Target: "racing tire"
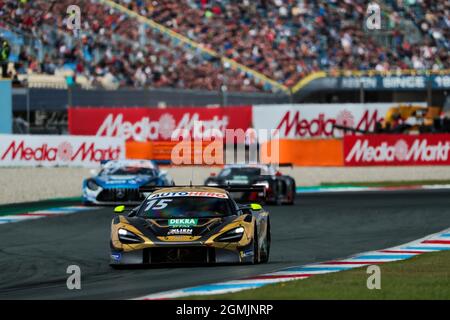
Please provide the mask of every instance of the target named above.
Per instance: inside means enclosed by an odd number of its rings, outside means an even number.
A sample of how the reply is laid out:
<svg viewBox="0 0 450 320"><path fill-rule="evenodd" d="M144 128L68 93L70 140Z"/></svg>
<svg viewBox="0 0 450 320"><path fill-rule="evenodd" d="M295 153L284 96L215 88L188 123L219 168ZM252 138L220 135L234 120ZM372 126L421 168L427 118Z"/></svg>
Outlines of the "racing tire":
<svg viewBox="0 0 450 320"><path fill-rule="evenodd" d="M267 229L267 233L264 241L265 241L265 251L263 256L261 259L261 263L267 263L269 259L270 253L270 247L271 243L270 234L270 223L268 223Z"/></svg>
<svg viewBox="0 0 450 320"><path fill-rule="evenodd" d="M253 264L257 264L260 263L260 256L258 244L258 237L256 225L255 225L254 229L253 246Z"/></svg>
<svg viewBox="0 0 450 320"><path fill-rule="evenodd" d="M287 205L294 205L295 203L296 191L295 184L290 191L290 199L287 203Z"/></svg>

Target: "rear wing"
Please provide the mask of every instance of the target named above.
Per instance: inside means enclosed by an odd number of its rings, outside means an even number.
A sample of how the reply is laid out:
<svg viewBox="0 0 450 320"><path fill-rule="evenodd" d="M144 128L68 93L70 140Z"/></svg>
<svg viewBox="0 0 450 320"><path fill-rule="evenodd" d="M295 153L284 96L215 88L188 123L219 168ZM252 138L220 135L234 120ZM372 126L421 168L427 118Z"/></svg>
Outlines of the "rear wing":
<svg viewBox="0 0 450 320"><path fill-rule="evenodd" d="M276 165L279 167L288 167L293 168L293 164L291 163L280 163Z"/></svg>
<svg viewBox="0 0 450 320"><path fill-rule="evenodd" d="M139 192L142 193L151 193L157 190L173 188L175 187L191 188L212 187L221 189L225 190L229 192L252 192L263 193L265 196L265 187L256 185L251 186L245 185L237 185L217 186L195 185L186 185L182 186L145 186L139 187Z"/></svg>

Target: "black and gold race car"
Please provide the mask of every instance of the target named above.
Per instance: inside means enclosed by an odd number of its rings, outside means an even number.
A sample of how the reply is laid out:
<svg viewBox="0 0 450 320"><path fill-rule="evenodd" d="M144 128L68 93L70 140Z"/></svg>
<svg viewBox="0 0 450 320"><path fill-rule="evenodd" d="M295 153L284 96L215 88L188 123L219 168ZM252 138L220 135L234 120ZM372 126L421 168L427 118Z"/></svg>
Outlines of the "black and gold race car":
<svg viewBox="0 0 450 320"><path fill-rule="evenodd" d="M145 200L137 207L126 214L119 215L113 219L111 227L111 266L116 267L128 265L179 263L263 263L268 261L271 243L269 213L260 205L255 203L243 205L237 204L230 194L235 191L248 191L250 187L243 187L235 186L227 188L222 188L198 186L186 186L184 187L144 187L139 189L147 195ZM119 206L115 208L115 213L125 213L125 206ZM252 187L253 192L263 191Z"/></svg>

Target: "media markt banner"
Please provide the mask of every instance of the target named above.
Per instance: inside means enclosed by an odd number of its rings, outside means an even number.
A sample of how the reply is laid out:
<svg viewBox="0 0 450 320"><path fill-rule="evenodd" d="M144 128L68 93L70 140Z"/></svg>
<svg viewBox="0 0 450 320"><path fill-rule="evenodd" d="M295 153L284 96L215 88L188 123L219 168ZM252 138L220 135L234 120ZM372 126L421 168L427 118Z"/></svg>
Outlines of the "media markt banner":
<svg viewBox="0 0 450 320"><path fill-rule="evenodd" d="M344 145L344 164L347 166L406 165L450 165L450 134L434 134L412 135L398 135L382 134L380 135L350 136L345 136L343 141Z"/></svg>
<svg viewBox="0 0 450 320"><path fill-rule="evenodd" d="M211 138L213 136L223 137L226 129L238 129L247 130L251 124L251 106L240 106L238 107L198 107L158 108L140 107L126 108L92 107L70 107L68 112L69 132L74 135L91 135L113 137L121 137L128 141L170 141L174 133L181 132L195 140Z"/></svg>
<svg viewBox="0 0 450 320"><path fill-rule="evenodd" d="M342 137L344 134L343 130L334 128L334 124L353 128L358 130L373 131L375 127L376 122L383 120L388 110L399 105L398 103L343 103L341 104L296 104L274 105L259 105L253 107L253 124L255 129L278 129L278 134L281 139L325 138ZM425 106L425 103L408 103L408 105Z"/></svg>
<svg viewBox="0 0 450 320"><path fill-rule="evenodd" d="M55 166L94 167L98 166L101 160L117 160L125 158L125 143L123 138L100 137L90 136L67 136L45 135L0 135L0 166L43 166L48 167Z"/></svg>

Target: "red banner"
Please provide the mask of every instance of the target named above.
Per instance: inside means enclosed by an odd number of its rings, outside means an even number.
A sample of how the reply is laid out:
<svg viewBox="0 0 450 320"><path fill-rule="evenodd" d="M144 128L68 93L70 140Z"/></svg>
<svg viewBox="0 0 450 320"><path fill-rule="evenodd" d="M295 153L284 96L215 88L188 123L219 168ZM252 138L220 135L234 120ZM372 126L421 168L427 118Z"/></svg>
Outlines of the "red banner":
<svg viewBox="0 0 450 320"><path fill-rule="evenodd" d="M365 166L388 165L450 165L450 134L434 134L412 135L385 135L347 136L344 137L344 162L346 166Z"/></svg>
<svg viewBox="0 0 450 320"><path fill-rule="evenodd" d="M226 129L241 129L246 130L251 126L252 112L251 106L244 106L240 107L219 107L209 108L205 107L175 108L154 108L138 107L134 108L84 107L71 107L68 112L69 132L74 135L91 135L115 137L123 137L127 140L142 141L170 141L173 133L182 130L189 133L193 139L205 139L211 136L223 136Z"/></svg>

